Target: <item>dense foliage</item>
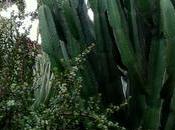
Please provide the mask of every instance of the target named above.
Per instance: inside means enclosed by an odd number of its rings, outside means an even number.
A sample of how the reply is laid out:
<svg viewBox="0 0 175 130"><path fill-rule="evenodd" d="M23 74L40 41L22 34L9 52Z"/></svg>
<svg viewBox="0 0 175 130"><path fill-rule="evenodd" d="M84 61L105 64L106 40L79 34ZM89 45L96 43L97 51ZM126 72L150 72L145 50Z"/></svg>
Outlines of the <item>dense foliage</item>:
<svg viewBox="0 0 175 130"><path fill-rule="evenodd" d="M85 68L80 74L86 82L83 88L84 89L83 93L87 96L94 95L99 92L102 93L102 97L103 105L106 106L111 103L115 104L119 104L130 97L128 107L124 110L113 114L113 119L117 121L127 129L132 130L140 129L147 130L174 130L175 126L173 122L175 121L175 116L174 112L175 108L174 101L175 62L174 58L175 54L175 46L174 42L175 28L175 17L174 0L89 0L87 5L84 0L42 0L39 9L40 31L42 39L42 44L44 51L50 56L52 67L57 67L59 73L70 66L62 66L59 59L63 59L67 60L72 59L86 47L92 43L95 43L95 50L92 54L88 55L87 61L83 68ZM88 15L88 8L92 8L94 15L94 21L91 21Z"/></svg>
<svg viewBox="0 0 175 130"><path fill-rule="evenodd" d="M174 42L175 28L175 4L174 0L88 0L88 4L83 0L38 0L38 6L39 28L42 40L41 47L27 38L27 30L25 34L19 34L20 22L15 22L16 17L14 16L9 20L1 18L0 25L0 91L0 128L6 130L10 129L43 130L68 130L114 130L174 130L175 128L175 59L175 46ZM20 10L24 13L25 4L23 0L17 0L18 8L24 7ZM88 14L89 9L93 10L94 20L91 20Z"/></svg>
<svg viewBox="0 0 175 130"><path fill-rule="evenodd" d="M27 36L29 31L27 29L24 34L18 33L21 25L21 21L17 22L18 16L12 15L11 19L0 18L0 52L1 56L0 59L0 95L0 128L3 130L55 130L73 130L73 129L77 130L90 129L90 130L116 128L123 129L125 128L120 127L117 122L113 122L111 118L111 114L126 106L126 103L121 104L121 106L115 106L111 104L108 108L101 107L101 95L90 97L86 100L82 97L83 80L79 74L81 67L86 61L85 56L90 53L94 46L90 46L75 58L69 61L70 68L58 73L56 68L51 71L51 67L50 60L47 55L43 52L38 44L30 40ZM62 65L67 65L66 61L62 61Z"/></svg>

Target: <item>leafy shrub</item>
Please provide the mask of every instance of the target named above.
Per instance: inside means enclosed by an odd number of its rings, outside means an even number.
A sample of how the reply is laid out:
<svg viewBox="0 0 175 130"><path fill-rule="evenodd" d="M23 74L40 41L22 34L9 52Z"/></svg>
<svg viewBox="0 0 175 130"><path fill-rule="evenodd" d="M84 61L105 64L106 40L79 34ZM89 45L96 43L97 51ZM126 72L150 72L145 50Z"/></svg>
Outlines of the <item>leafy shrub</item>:
<svg viewBox="0 0 175 130"><path fill-rule="evenodd" d="M93 46L88 47L84 52L70 61L63 61L63 65L67 65L67 62L69 62L69 67L61 73L57 71L51 71L51 64L47 55L41 51L38 45L26 37L28 33L22 34L19 33L20 22L15 22L16 16L13 16L11 20L1 19L0 26L1 29L0 34L0 54L1 56L0 73L0 128L3 130L67 130L81 130L85 129L94 130L106 130L112 128L124 129L119 127L117 122L113 122L111 118L111 114L119 110L120 106L118 106L111 105L107 108L102 107L101 103L100 94L98 96L90 97L86 101L82 96L83 80L80 74L80 70L86 60L85 57L91 50ZM124 107L127 103L123 103L120 107Z"/></svg>
<svg viewBox="0 0 175 130"><path fill-rule="evenodd" d="M15 121L25 113L27 113L26 109L29 105L31 101L31 98L28 98L32 95L31 88L29 88L33 83L33 79L32 68L34 64L35 60L35 57L37 54L38 47L35 42L33 42L28 38L27 37L29 29L23 34L19 34L19 29L22 23L20 22L16 22L19 17L17 16L12 15L12 19L7 19L0 17L0 56L1 54L0 61L0 101L0 110L1 114L0 117L0 128L9 129L15 125L17 129L18 124Z"/></svg>
<svg viewBox="0 0 175 130"><path fill-rule="evenodd" d="M40 76L38 80L36 78L37 85L34 87L39 89L39 91L36 91L36 99L33 107L35 108L37 117L38 117L38 121L37 126L41 129L47 128L48 129L66 129L74 130L72 129L81 130L86 129L93 130L100 129L104 130L108 129L112 127L116 128L120 128L117 122L112 122L109 118L112 113L119 110L119 106L115 106L111 105L108 109L102 107L101 102L100 96L90 97L88 101L82 98L81 93L83 85L82 84L82 78L78 75L79 69L84 59L82 55L80 55L73 60L71 67L67 70L60 74L55 71L54 76L49 72L50 66L46 55L42 55L46 58L41 57L40 63L36 67L35 74L39 73L41 74L39 70L46 72L48 72L44 74L50 74L47 76L43 76L45 83L38 88L39 82L44 83ZM44 65L45 63L45 70L36 69ZM89 52L88 48L83 55ZM127 104L125 103L120 106L125 106ZM44 105L38 105L42 103ZM49 81L52 82L53 83L49 83Z"/></svg>
<svg viewBox="0 0 175 130"><path fill-rule="evenodd" d="M119 110L119 106L114 106L112 105L108 108L102 108L100 101L100 96L94 97L90 97L88 101L84 100L81 96L82 82L82 78L77 75L78 71L79 70L77 66L72 66L70 69L61 74L55 73L51 81L49 76L43 78L52 84L51 86L45 86L39 85L34 82L34 87L26 83L20 84L12 84L8 86L10 91L7 93L10 95L3 97L7 99L0 100L1 110L0 108L1 113L0 118L1 116L1 128L8 129L24 129L28 130L35 129L42 130L47 129L49 130L54 129L65 130L69 129L71 130L75 129L77 130L88 129L93 130L100 129L104 130L108 129L112 127L120 128L117 122L113 122L108 118L114 112ZM51 70L47 66L44 70L40 69L36 70L34 77L34 81L38 81L42 83L46 83L42 80L42 75L38 76L41 70L42 71L47 72ZM39 56L37 63L40 62L38 67L44 65L48 64L50 67L50 63L45 54ZM43 98L46 100L37 100ZM46 88L51 87L51 90ZM120 106L125 106L125 103ZM48 93L47 95L44 93Z"/></svg>

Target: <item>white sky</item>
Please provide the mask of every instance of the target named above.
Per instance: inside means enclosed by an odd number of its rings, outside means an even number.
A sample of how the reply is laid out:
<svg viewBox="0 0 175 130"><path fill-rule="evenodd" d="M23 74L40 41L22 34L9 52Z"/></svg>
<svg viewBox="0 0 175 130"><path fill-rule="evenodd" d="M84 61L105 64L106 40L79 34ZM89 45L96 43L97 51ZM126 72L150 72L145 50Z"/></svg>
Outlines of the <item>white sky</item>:
<svg viewBox="0 0 175 130"><path fill-rule="evenodd" d="M31 24L32 26L32 27L30 31L30 35L29 36L31 40L37 40L37 36L38 22L39 24L38 20L31 21L30 18L31 17L26 17L28 18L25 18L23 26L26 28L28 28ZM37 7L37 0L25 0L26 2L26 4L25 13L29 13L35 11ZM10 18L10 13L13 11L17 13L18 11L17 7L16 5L12 5L14 6L10 7L6 10L2 10L0 13L0 15L4 16L5 17ZM91 9L89 9L88 12L89 15L91 20L93 21L93 13ZM40 43L41 41L40 37L38 42ZM86 1L87 3L87 0Z"/></svg>

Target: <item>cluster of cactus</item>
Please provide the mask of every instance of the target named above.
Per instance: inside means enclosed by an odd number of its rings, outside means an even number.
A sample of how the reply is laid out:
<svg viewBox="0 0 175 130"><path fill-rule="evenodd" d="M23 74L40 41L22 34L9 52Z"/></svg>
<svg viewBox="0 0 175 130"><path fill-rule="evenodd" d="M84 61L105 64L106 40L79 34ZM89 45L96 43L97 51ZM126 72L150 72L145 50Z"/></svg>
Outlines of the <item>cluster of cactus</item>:
<svg viewBox="0 0 175 130"><path fill-rule="evenodd" d="M129 99L129 103L127 108L114 115L114 120L117 120L129 130L135 130L140 128L144 130L175 130L174 120L175 122L175 94L174 90L175 82L175 42L174 38L175 32L175 16L174 1L168 0L89 0L87 5L85 0L42 0L39 9L40 32L42 39L42 46L45 52L48 54L51 61L51 68L56 68L58 72L62 72L69 67L69 60L75 57L94 42L96 48L87 56L87 60L81 69L80 74L84 79L84 83L83 94L85 98L94 95L98 93L102 93L103 102L104 106L111 103L115 104L119 104ZM89 6L93 10L94 16L94 21L91 21L88 14L88 10ZM127 87L127 91L123 91L124 86L121 81L121 79L126 79ZM65 60L67 64L63 66L61 59Z"/></svg>

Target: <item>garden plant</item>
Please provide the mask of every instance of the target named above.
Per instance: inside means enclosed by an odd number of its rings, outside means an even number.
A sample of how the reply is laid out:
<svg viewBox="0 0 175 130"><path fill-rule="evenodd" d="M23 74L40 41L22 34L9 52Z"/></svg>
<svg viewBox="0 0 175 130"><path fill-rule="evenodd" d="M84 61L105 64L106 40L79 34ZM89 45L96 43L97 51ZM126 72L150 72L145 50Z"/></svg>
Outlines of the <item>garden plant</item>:
<svg viewBox="0 0 175 130"><path fill-rule="evenodd" d="M0 127L4 130L24 130L91 130L175 130L175 38L175 0L68 0L38 0L38 8L37 13L39 21L39 32L41 36L41 46L27 38L27 32L21 35L18 31L18 23L3 18L0 22L0 69L0 110L2 114L0 116ZM88 16L91 9L94 16ZM32 47L27 46L31 43ZM20 10L20 3L18 5ZM5 26L9 24L9 27Z"/></svg>

